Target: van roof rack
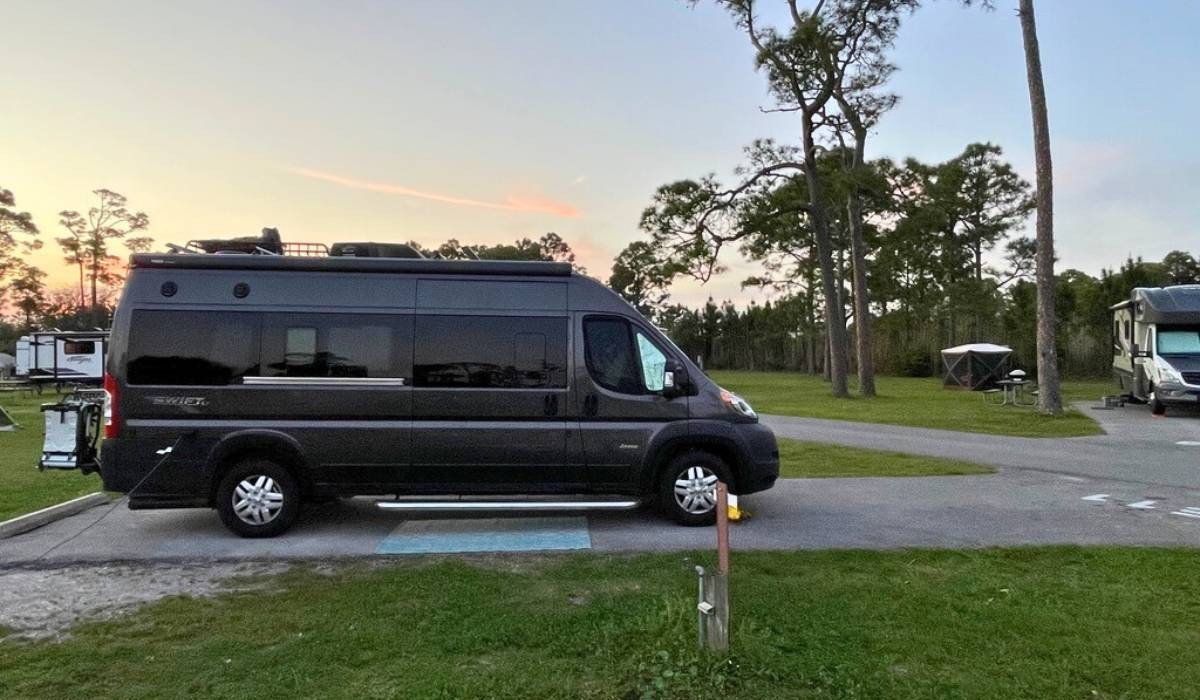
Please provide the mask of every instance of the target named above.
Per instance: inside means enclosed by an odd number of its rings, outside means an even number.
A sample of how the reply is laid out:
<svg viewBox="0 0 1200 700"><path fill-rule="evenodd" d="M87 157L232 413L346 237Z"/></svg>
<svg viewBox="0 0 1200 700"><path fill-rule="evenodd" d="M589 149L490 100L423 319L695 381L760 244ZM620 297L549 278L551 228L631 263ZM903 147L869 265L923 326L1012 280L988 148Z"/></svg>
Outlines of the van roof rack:
<svg viewBox="0 0 1200 700"><path fill-rule="evenodd" d="M183 245L167 244L168 254L139 253L131 257L131 266L146 268L268 270L296 270L338 272L378 272L438 274L570 276L571 264L563 262L513 261L487 261L479 259L477 252L468 247L461 248L474 259L457 259L427 258L416 248L410 244L366 242L339 242L328 246L322 243L284 243L277 229L263 228L262 235L219 239L193 239Z"/></svg>
<svg viewBox="0 0 1200 700"><path fill-rule="evenodd" d="M488 275L566 277L572 274L571 264L564 262L450 260L415 258L323 257L301 257L255 254L247 255L159 254L139 253L131 256L130 263L133 268L203 269L294 271L439 274L452 275Z"/></svg>

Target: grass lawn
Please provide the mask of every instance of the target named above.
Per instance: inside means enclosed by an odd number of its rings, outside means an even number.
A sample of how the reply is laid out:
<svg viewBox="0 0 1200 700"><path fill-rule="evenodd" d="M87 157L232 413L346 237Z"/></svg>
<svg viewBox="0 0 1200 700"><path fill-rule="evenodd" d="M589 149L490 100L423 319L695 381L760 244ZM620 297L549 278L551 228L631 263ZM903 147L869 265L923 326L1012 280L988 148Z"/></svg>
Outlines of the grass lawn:
<svg viewBox="0 0 1200 700"><path fill-rule="evenodd" d="M802 441L780 438L779 442L782 478L836 477L921 476L963 475L994 473L993 469L985 465L964 461L877 450L854 448L815 442Z"/></svg>
<svg viewBox="0 0 1200 700"><path fill-rule="evenodd" d="M66 642L0 642L0 694L9 697L144 697L663 698L888 697L1053 698L1194 697L1200 677L1200 570L1194 550L1035 548L979 551L813 552L734 553L732 656L722 661L695 649L695 559L680 555L521 557L468 560L412 559L371 571L354 564L331 575L305 571L286 574L265 592L236 593L213 599L168 598L123 618L81 625Z"/></svg>
<svg viewBox="0 0 1200 700"><path fill-rule="evenodd" d="M828 384L820 378L798 373L731 371L712 371L710 376L721 385L743 396L761 413L900 425L1026 437L1068 437L1101 434L1103 430L1089 417L1073 410L1056 417L1041 415L1031 408L985 404L980 393L944 389L939 379L923 378L879 377L877 381L878 396L872 400L859 397L836 399L831 397ZM1097 400L1106 393L1113 393L1112 387L1104 381L1064 382L1064 401Z"/></svg>
<svg viewBox="0 0 1200 700"><path fill-rule="evenodd" d="M63 501L100 490L101 484L98 475L85 476L76 471L55 471L39 472L36 466L41 454L44 429L43 417L39 409L41 403L54 403L58 398L51 390L40 396L28 398L9 393L0 394L0 403L22 427L10 432L0 432L0 521L37 510Z"/></svg>

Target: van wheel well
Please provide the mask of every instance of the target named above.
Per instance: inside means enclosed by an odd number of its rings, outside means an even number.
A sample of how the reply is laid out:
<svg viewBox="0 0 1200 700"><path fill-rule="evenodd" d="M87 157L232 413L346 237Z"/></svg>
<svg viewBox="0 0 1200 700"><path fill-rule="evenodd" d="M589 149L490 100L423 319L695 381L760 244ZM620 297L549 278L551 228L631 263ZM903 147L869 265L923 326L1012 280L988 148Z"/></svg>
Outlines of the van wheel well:
<svg viewBox="0 0 1200 700"><path fill-rule="evenodd" d="M245 461L259 459L276 463L285 469L295 477L300 486L302 494L306 499L312 495L314 489L297 458L289 450L257 445L231 450L222 456L216 464L211 474L208 497L210 506L215 505L217 490L226 473L236 465Z"/></svg>
<svg viewBox="0 0 1200 700"><path fill-rule="evenodd" d="M727 465L732 480L736 480L740 463L736 452L734 448L721 442L700 440L700 441L685 440L672 445L665 449L658 455L648 488L653 488L661 479L663 473L676 457L687 452L697 451L711 454L719 458ZM727 484L732 492L736 493L736 484Z"/></svg>

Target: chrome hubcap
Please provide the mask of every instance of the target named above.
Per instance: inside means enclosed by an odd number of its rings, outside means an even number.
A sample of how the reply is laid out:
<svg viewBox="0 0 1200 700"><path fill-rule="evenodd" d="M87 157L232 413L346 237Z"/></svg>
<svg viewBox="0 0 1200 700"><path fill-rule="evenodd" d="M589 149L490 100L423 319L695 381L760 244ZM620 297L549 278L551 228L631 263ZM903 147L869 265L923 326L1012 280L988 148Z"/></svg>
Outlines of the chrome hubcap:
<svg viewBox="0 0 1200 700"><path fill-rule="evenodd" d="M685 511L692 514L704 514L716 507L716 485L719 478L710 470L701 466L692 466L680 473L675 481L674 488L674 494L677 504Z"/></svg>
<svg viewBox="0 0 1200 700"><path fill-rule="evenodd" d="M279 484L266 475L253 475L242 480L234 490L232 498L234 511L242 521L252 525L265 525L277 517L282 508L284 497Z"/></svg>

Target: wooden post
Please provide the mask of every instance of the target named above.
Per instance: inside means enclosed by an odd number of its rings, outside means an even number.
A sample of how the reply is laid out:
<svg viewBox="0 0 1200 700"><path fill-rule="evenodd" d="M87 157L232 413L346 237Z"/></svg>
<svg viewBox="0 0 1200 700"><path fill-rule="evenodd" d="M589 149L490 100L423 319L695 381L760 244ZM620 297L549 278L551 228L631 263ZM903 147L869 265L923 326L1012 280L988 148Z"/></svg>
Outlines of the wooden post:
<svg viewBox="0 0 1200 700"><path fill-rule="evenodd" d="M717 512L716 516L718 559L718 573L725 576L729 575L729 532L728 509L728 495L727 488L724 482L718 481L716 488L717 501L716 506Z"/></svg>
<svg viewBox="0 0 1200 700"><path fill-rule="evenodd" d="M730 610L729 587L730 555L727 486L720 480L717 484L717 532L718 568L711 581L711 600L713 607L712 613L708 619L709 624L707 636L709 647L712 651L725 652L729 650L729 628Z"/></svg>

